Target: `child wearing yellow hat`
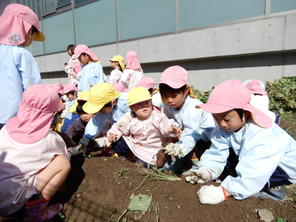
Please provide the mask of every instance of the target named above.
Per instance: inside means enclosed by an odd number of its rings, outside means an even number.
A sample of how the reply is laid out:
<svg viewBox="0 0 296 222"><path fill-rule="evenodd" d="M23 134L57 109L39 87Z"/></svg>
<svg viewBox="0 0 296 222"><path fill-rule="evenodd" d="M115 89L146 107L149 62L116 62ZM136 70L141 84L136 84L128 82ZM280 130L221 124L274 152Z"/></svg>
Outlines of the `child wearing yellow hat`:
<svg viewBox="0 0 296 222"><path fill-rule="evenodd" d="M114 85L121 82L120 81L123 72L125 68L124 62L124 58L123 57L119 55L114 55L109 61L111 62L112 68L114 68L111 72L110 76L109 81L112 85Z"/></svg>
<svg viewBox="0 0 296 222"><path fill-rule="evenodd" d="M84 134L82 138L79 142L83 147L84 152L91 152L89 145L89 141L99 136L103 136L112 125L114 122L118 121L121 116L125 113L130 111L127 102L126 98L116 91L113 86L109 83L98 83L90 89L89 94L89 98L87 102L82 107L83 111L90 114L94 114L94 117L90 119L90 120L86 126Z"/></svg>
<svg viewBox="0 0 296 222"><path fill-rule="evenodd" d="M139 162L143 164L144 167L148 167L152 165L156 165L156 155L161 149L167 138L174 137L174 138L180 136L181 130L176 122L172 119L168 119L166 115L153 108L151 99L151 95L147 89L143 87L136 87L129 91L128 96L128 104L131 110L131 111L123 115L111 128L107 133L107 137L105 137L106 145L112 142L112 151L122 156L129 157L131 153L136 157Z"/></svg>

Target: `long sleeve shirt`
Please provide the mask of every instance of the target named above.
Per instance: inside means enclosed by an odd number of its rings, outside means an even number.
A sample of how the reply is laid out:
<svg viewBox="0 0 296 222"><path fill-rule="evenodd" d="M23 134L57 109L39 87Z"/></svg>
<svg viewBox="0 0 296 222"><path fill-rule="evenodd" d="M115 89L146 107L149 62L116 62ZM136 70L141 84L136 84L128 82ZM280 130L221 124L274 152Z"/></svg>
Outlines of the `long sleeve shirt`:
<svg viewBox="0 0 296 222"><path fill-rule="evenodd" d="M80 72L78 76L78 90L79 92L88 90L94 85L97 83L104 82L106 82L107 79L104 73L103 72L102 65L98 62L90 62L82 67Z"/></svg>
<svg viewBox="0 0 296 222"><path fill-rule="evenodd" d="M125 69L121 77L121 83L129 90L135 87L144 76L143 71L139 70L127 69Z"/></svg>
<svg viewBox="0 0 296 222"><path fill-rule="evenodd" d="M92 118L90 120L86 126L84 136L88 139L92 139L96 137L100 132L105 133L109 130L114 122L118 121L121 116L127 112L131 111L130 110L127 103L127 94L125 93L121 93L117 101L117 103L110 114L106 114L98 113Z"/></svg>
<svg viewBox="0 0 296 222"><path fill-rule="evenodd" d="M187 97L183 106L178 110L174 108L169 107L168 105L164 105L164 112L168 117L176 120L180 126L183 131L179 140L177 143L181 148L184 155L186 155L192 151L198 140L202 140L206 141L210 140L210 136L215 126L214 120L211 114L206 112L200 109L194 107L202 103L200 100L191 98L192 97Z"/></svg>
<svg viewBox="0 0 296 222"><path fill-rule="evenodd" d="M1 72L0 91L0 110L1 108L0 117L0 123L3 124L7 122L7 120L16 115L18 110L22 95L24 91L28 86L42 83L40 73L38 68L37 63L30 52L24 48L19 46L15 46L0 44L0 68Z"/></svg>
<svg viewBox="0 0 296 222"><path fill-rule="evenodd" d="M227 176L221 185L232 194L237 199L244 199L253 195L260 191L268 181L275 170L278 166L288 174L290 183L296 183L296 141L275 123L271 128L261 128L252 122L248 122L244 127L237 132L227 132L218 128L212 133L212 146L202 156L199 165L201 169L207 169L211 171L213 179L217 178L222 172L226 164L229 153L229 149L231 146L238 157L239 161L236 167L237 177Z"/></svg>
<svg viewBox="0 0 296 222"><path fill-rule="evenodd" d="M177 137L171 134L170 130L172 126L178 127L178 124L172 119L168 119L166 115L157 110L153 110L150 117L147 119L142 121L135 117L132 117L130 111L121 117L119 121L113 124L111 129L107 133L107 135L112 134L118 135L118 139L122 135L130 149L136 157L149 164L154 165L156 164L156 155L161 148L163 143L167 137ZM124 119L129 120L122 124Z"/></svg>

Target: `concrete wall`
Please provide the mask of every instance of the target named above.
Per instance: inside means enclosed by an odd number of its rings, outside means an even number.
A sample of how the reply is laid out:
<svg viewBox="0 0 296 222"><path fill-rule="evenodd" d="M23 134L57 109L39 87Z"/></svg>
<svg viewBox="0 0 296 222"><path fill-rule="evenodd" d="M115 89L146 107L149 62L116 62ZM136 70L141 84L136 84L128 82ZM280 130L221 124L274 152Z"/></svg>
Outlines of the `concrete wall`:
<svg viewBox="0 0 296 222"><path fill-rule="evenodd" d="M296 75L296 11L291 11L284 14L278 14L268 18L260 18L204 28L184 32L141 39L100 46L91 48L101 59L106 74L110 74L109 59L116 54L125 55L127 51L134 50L137 52L144 71L147 76L152 76L157 82L161 72L168 66L177 64L182 66L188 70L190 74L190 84L202 90L206 90L226 79L235 78L242 80L248 79L273 80L285 76ZM68 55L64 52L50 55L37 57L40 68L44 78L48 79L49 82L59 80L59 76L66 76L61 73L64 62L68 60ZM53 77L50 76L52 71Z"/></svg>

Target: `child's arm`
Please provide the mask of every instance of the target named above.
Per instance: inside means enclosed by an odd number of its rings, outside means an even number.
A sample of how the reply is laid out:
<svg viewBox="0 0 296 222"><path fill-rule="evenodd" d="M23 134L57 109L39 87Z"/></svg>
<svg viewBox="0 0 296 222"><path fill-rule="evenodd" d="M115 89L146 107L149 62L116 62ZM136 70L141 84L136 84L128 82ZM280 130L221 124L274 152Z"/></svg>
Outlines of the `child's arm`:
<svg viewBox="0 0 296 222"><path fill-rule="evenodd" d="M21 75L22 83L24 91L28 86L42 83L42 82L40 74L36 60L35 60L30 52L25 49L20 48L16 46L15 50L23 50L14 52L14 55L15 63Z"/></svg>

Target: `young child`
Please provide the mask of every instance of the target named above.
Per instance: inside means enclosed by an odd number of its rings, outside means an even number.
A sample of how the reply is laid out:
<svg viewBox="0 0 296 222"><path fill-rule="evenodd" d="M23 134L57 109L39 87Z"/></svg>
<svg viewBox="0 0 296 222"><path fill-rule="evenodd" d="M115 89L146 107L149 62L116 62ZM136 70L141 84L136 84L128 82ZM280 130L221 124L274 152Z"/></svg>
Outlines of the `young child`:
<svg viewBox="0 0 296 222"><path fill-rule="evenodd" d="M256 80L247 80L243 82L243 83L250 92L251 94L251 99L250 104L254 106L256 108L263 112L267 115L273 120L271 121L276 121L276 117L275 113L269 110L269 99L266 91L265 90L265 85L262 81ZM276 122L279 123L279 122L280 121Z"/></svg>
<svg viewBox="0 0 296 222"><path fill-rule="evenodd" d="M7 120L16 115L23 92L28 86L41 83L41 76L36 61L30 52L23 47L31 46L32 41L44 41L45 38L43 34L40 30L40 24L37 16L29 7L19 4L9 4L4 10L0 18L0 58L1 56L0 65L1 74L0 89L0 108L5 111L0 112L0 130Z"/></svg>
<svg viewBox="0 0 296 222"><path fill-rule="evenodd" d="M122 74L125 68L124 61L123 57L119 55L114 55L109 61L111 62L112 68L114 68L111 72L109 82L113 85L114 85L120 82Z"/></svg>
<svg viewBox="0 0 296 222"><path fill-rule="evenodd" d="M67 52L70 57L70 58L68 63L65 63L64 71L68 74L68 82L69 84L73 84L77 86L78 83L77 78L78 75L81 70L81 65L78 59L74 59L73 54L74 56L74 50L76 46L77 45L71 44L67 46Z"/></svg>
<svg viewBox="0 0 296 222"><path fill-rule="evenodd" d="M75 47L74 54L73 58L79 60L82 66L81 71L77 79L78 79L78 90L79 92L88 90L97 83L102 82L106 82L107 78L103 72L102 66L99 61L98 57L85 45L82 44Z"/></svg>
<svg viewBox="0 0 296 222"><path fill-rule="evenodd" d="M292 183L296 183L296 144L295 140L270 119L268 116L250 104L251 94L239 80L228 80L217 86L212 92L206 104L200 104L199 106L213 115L219 128L216 128L212 135L212 144L209 150L204 153L199 164L199 168L186 178L187 181L198 181L199 177L202 181L209 181L218 178L222 172L227 162L227 159L232 149L237 157L238 162L236 166L232 163L237 175L230 175L225 178L220 186L208 185L201 187L197 194L201 203L206 204L216 204L221 202L232 196L236 199L241 200L255 195L262 190L272 195L272 187L284 185Z"/></svg>
<svg viewBox="0 0 296 222"><path fill-rule="evenodd" d="M70 107L70 112L74 113L74 112L78 114L80 118L74 120L73 122L66 131L65 134L71 139L78 144L81 138L83 137L85 128L90 119L92 118L94 114L89 114L85 112L82 108L83 106L87 101L89 97L89 91L84 91L80 93L76 103L72 105L71 109Z"/></svg>
<svg viewBox="0 0 296 222"><path fill-rule="evenodd" d="M136 86L138 83L144 76L142 68L138 60L136 52L132 51L128 51L130 52L127 52L125 60L126 62L126 67L123 73L121 78L121 82L125 87L128 91Z"/></svg>
<svg viewBox="0 0 296 222"><path fill-rule="evenodd" d="M189 97L188 75L187 71L183 68L179 66L171 66L162 73L160 80L159 89L164 105L163 111L168 117L176 120L183 131L178 142L174 143L170 143L164 148L166 153L170 155L183 158L177 158L173 165L169 168L178 174L192 166L191 160L192 152L198 141L203 141L203 143L209 141L211 133L215 127L215 124L212 115L200 109L195 109L194 106L202 104L200 100Z"/></svg>
<svg viewBox="0 0 296 222"><path fill-rule="evenodd" d="M41 84L28 87L23 94L22 101L16 117L10 119L0 132L0 153L1 157L0 166L1 171L0 176L0 215L5 216L10 215L21 209L24 204L26 208L25 216L25 221L42 221L49 218L45 214L50 214L52 216L61 210L61 205L47 206L51 198L62 184L66 178L70 170L70 165L65 144L61 137L53 131L49 130L54 113L59 110L60 99L56 91L48 85ZM30 200L34 194L35 199Z"/></svg>
<svg viewBox="0 0 296 222"><path fill-rule="evenodd" d="M83 110L87 113L96 115L88 121L83 138L78 142L83 146L82 149L87 153L92 150L86 150L88 146L89 141L97 137L100 137L106 134L107 130L111 127L114 122L118 121L121 116L125 113L130 111L126 99L121 97L120 93L116 91L110 83L98 83L90 89L90 94L89 99L83 106Z"/></svg>
<svg viewBox="0 0 296 222"><path fill-rule="evenodd" d="M72 84L68 84L70 85L66 85L63 90L63 96L64 94L67 98L67 100L65 103L65 107L61 115L62 118L64 118L63 123L61 130L61 132L65 132L75 119L77 119L80 117L76 114L69 111L70 108L76 100L77 98L77 92L78 90L76 86Z"/></svg>
<svg viewBox="0 0 296 222"><path fill-rule="evenodd" d="M145 87L150 93L152 97L152 103L157 109L161 110L163 107L163 105L160 93L159 92L155 86L155 82L153 78L149 77L143 77L139 82L137 85L137 87Z"/></svg>
<svg viewBox="0 0 296 222"><path fill-rule="evenodd" d="M151 95L147 89L143 87L137 87L128 92L128 104L131 110L132 111L123 115L112 127L107 133L107 138L106 144L112 142L112 151L117 154L128 157L130 153L133 153L140 162L147 168L156 165L156 155L162 148L163 143L165 143L167 137L179 137L181 130L173 119L169 119L162 113L153 107L151 99L152 99Z"/></svg>

